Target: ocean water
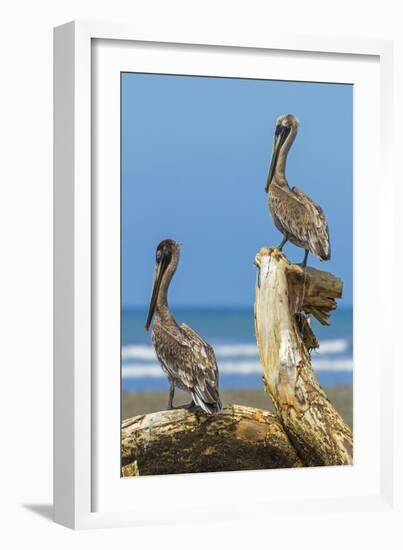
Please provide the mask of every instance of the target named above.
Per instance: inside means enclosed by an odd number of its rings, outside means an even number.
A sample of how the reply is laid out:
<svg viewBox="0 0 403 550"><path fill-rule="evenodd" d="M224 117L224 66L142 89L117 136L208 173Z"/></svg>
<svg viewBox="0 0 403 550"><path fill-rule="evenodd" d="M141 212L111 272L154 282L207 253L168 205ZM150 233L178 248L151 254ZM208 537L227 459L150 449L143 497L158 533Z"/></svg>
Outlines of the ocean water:
<svg viewBox="0 0 403 550"><path fill-rule="evenodd" d="M226 389L250 389L262 387L262 371L259 361L254 331L253 308L226 309L198 308L171 308L178 323L186 322L214 347L220 374L220 387ZM168 383L166 377L159 365L151 343L151 332L145 332L144 327L147 312L143 310L123 310L122 315L122 391L127 392L142 392L168 390ZM312 327L320 343L320 348L312 353L312 361L320 382L324 386L332 386L342 384L353 384L353 321L352 308L339 308L331 314L331 327L323 327L313 319Z"/></svg>

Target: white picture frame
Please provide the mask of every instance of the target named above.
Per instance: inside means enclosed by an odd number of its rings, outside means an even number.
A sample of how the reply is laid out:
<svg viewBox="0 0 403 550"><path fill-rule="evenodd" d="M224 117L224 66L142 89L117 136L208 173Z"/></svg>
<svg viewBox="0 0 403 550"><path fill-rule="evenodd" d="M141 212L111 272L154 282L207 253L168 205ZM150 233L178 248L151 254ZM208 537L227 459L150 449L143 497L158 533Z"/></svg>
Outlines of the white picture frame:
<svg viewBox="0 0 403 550"><path fill-rule="evenodd" d="M260 513L275 513L285 504L289 513L296 513L303 499L305 508L313 514L321 509L382 510L393 506L393 403L387 390L393 375L393 348L380 350L370 318L371 310L365 301L366 289L372 288L371 308L387 307L385 290L393 284L393 272L380 269L382 259L393 255L393 228L394 190L392 184L376 195L381 160L387 171L391 165L392 89L392 42L283 35L231 37L229 31L219 38L205 33L198 37L176 32L174 36L152 36L131 26L105 23L72 22L55 29L54 41L55 129L55 200L55 276L54 489L55 521L72 528L82 528L176 522L197 519L244 519ZM119 323L113 289L118 283L120 265L118 243L119 208L117 188L109 183L117 178L119 148L117 110L119 106L115 76L124 70L184 74L207 74L321 81L348 82L356 85L354 109L355 249L355 342L367 342L355 351L355 462L353 467L163 476L121 480L116 445L120 445L120 392L116 393L119 376L111 366L121 355L116 345ZM173 483L178 501L174 508L166 505ZM210 489L213 483L223 498L211 504ZM381 336L387 337L387 326L376 327ZM192 493L200 495L196 503L185 498ZM270 494L260 489L269 482ZM364 183L374 193L364 194Z"/></svg>

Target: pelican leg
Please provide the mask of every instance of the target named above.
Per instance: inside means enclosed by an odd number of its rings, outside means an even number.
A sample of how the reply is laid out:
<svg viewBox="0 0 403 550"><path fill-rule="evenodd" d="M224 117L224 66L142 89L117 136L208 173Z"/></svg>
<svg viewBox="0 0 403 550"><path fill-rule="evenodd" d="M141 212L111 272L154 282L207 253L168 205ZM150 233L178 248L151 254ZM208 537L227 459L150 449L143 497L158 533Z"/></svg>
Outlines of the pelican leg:
<svg viewBox="0 0 403 550"><path fill-rule="evenodd" d="M174 409L173 402L174 395L175 391L175 387L173 383L170 380L169 402L168 400L168 410Z"/></svg>
<svg viewBox="0 0 403 550"><path fill-rule="evenodd" d="M279 247L278 248L281 252L288 239L285 235Z"/></svg>
<svg viewBox="0 0 403 550"><path fill-rule="evenodd" d="M309 254L309 250L305 250L304 260L303 261L302 266L305 268L307 264L308 254Z"/></svg>

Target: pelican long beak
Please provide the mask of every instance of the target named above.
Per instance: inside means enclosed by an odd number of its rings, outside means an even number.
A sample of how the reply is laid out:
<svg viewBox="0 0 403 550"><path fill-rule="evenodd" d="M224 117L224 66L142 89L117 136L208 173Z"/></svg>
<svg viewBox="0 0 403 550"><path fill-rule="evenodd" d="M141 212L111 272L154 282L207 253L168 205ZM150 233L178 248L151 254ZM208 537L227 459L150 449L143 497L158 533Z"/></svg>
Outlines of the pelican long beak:
<svg viewBox="0 0 403 550"><path fill-rule="evenodd" d="M276 129L275 134L271 162L267 178L265 190L267 192L269 191L269 187L275 173L279 154L280 151L290 132L290 128L283 126L278 126Z"/></svg>
<svg viewBox="0 0 403 550"><path fill-rule="evenodd" d="M156 265L153 282L153 288L149 307L148 314L145 326L145 330L148 331L154 314L157 301L162 279L168 265L168 262L165 256L163 256L160 262Z"/></svg>

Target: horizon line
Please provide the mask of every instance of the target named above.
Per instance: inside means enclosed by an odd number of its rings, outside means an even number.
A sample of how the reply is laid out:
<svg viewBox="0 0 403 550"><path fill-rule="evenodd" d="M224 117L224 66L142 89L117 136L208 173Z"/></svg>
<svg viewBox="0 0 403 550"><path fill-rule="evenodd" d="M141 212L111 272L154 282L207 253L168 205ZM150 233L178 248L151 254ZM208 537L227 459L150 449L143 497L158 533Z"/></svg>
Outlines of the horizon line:
<svg viewBox="0 0 403 550"><path fill-rule="evenodd" d="M209 305L201 304L170 304L170 308L175 309L199 309L212 310L216 309L220 310L227 309L225 310L244 309L253 309L254 304L236 304L232 305L220 304L207 304ZM144 311L148 309L148 304L143 305L122 305L121 308L122 311ZM345 308L346 309L353 309L353 303L345 303L338 306L335 311Z"/></svg>

